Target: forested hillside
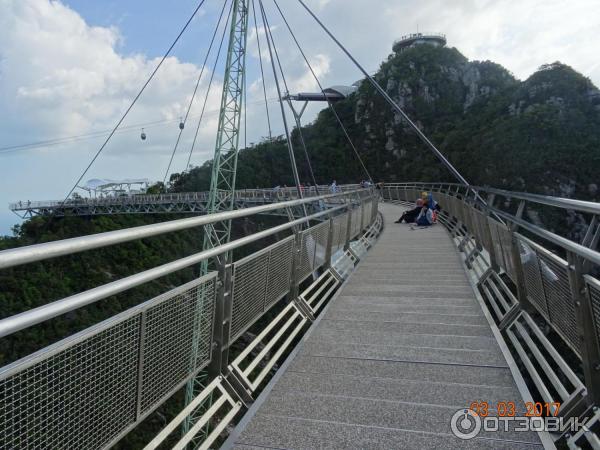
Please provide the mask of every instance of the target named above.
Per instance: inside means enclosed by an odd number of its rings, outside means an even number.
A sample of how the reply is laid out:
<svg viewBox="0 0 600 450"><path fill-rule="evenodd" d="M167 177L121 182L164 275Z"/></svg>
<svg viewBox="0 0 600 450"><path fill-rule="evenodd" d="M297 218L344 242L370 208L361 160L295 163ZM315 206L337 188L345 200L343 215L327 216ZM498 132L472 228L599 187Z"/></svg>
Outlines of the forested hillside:
<svg viewBox="0 0 600 450"><path fill-rule="evenodd" d="M545 65L523 82L515 79L508 70L492 62L470 62L456 49L421 45L389 56L374 77L471 183L533 192L593 199L597 196L600 165L600 91L586 78L568 66L558 63ZM415 181L454 180L417 138L400 116L394 113L368 82L362 82L358 92L335 106L375 181ZM325 108L313 123L302 129L318 183L356 181L365 177L331 111ZM289 159L284 141L281 137L272 141L265 141L241 152L238 167L238 188L292 184ZM179 191L205 190L209 187L210 166L210 162L185 174L174 174L171 189ZM293 132L301 181L310 180L304 155L300 150L297 132Z"/></svg>
<svg viewBox="0 0 600 450"><path fill-rule="evenodd" d="M374 77L471 183L555 195L598 200L598 184L600 169L600 93L589 80L568 66L556 63L545 66L524 81L517 80L509 71L492 62L470 62L456 49L422 46L390 55ZM0 317L6 317L199 251L202 244L201 229L194 229L34 264L0 271ZM417 138L400 116L396 115L368 83L362 82L356 94L334 105L375 181L455 181ZM197 276L198 268L190 268L0 340L0 366L113 315ZM355 183L366 177L330 110L324 108L314 122L302 128L317 183ZM0 237L0 250L31 244L173 219L174 215L162 216L131 215L87 218L55 218L48 227L46 219L36 218L16 228L14 237ZM293 183L285 139L281 136L242 150L239 154L237 188L269 187ZM186 173L172 175L170 191L201 191L210 188L211 161ZM152 433L141 430L140 435L122 443L122 448L134 448L163 425L172 411L149 418ZM293 133L301 181L311 181L296 129ZM264 218L261 223L245 222L234 229L235 236L241 236L276 219Z"/></svg>
<svg viewBox="0 0 600 450"><path fill-rule="evenodd" d="M546 65L524 81L518 81L504 68L491 62L470 62L454 48L439 48L424 45L389 55L375 77L471 183L597 200L600 168L600 93L589 80L569 67L558 63ZM0 317L4 317L197 251L201 245L200 230L189 230L165 238L160 237L0 272ZM363 81L356 94L334 105L375 181L455 181L369 84ZM71 331L86 326L194 276L192 269L102 303L102 308L88 308L14 339L4 340L0 348L0 362L10 360ZM356 182L366 177L330 110L324 108L313 122L302 129L318 183L328 183L335 178L339 183ZM15 237L0 238L0 249L167 220L175 216L131 216L55 219L48 228L40 217L17 227ZM293 183L285 140L279 137L240 151L237 188L266 187ZM175 191L196 191L209 189L211 161L186 173L173 175L169 189ZM296 155L302 181L310 182L308 167L295 130Z"/></svg>

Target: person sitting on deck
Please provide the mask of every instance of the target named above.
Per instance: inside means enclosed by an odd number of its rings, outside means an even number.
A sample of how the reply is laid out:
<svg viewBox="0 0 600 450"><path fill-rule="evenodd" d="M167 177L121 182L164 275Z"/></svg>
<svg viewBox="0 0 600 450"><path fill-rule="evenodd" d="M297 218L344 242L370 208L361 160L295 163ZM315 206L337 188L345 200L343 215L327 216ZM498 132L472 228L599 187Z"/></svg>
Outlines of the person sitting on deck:
<svg viewBox="0 0 600 450"><path fill-rule="evenodd" d="M429 226L435 224L437 221L438 212L441 211L441 206L434 199L432 193L428 193L424 202L423 207L416 219L415 223L419 226Z"/></svg>
<svg viewBox="0 0 600 450"><path fill-rule="evenodd" d="M428 202L425 202L415 221L416 225L421 226L429 226L434 223L433 208L430 208Z"/></svg>
<svg viewBox="0 0 600 450"><path fill-rule="evenodd" d="M414 223L419 214L423 208L424 201L419 197L416 202L416 207L413 209L404 212L402 215L395 223L401 223L404 221L407 223Z"/></svg>

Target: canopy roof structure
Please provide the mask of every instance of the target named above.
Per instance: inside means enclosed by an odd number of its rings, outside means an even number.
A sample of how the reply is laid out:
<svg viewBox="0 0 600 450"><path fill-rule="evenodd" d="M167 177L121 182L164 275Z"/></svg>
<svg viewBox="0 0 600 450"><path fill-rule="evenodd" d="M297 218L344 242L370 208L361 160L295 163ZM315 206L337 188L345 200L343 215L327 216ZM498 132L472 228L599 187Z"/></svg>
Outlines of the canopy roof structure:
<svg viewBox="0 0 600 450"><path fill-rule="evenodd" d="M109 179L98 179L94 178L89 180L83 185L78 187L84 190L89 191L110 191L116 188L122 188L123 186L140 185L144 185L148 186L151 182L149 179L145 178L115 180Z"/></svg>
<svg viewBox="0 0 600 450"><path fill-rule="evenodd" d="M287 98L298 101L329 101L333 102L345 99L347 97L358 90L358 86L355 84L350 86L341 85L337 85L326 88L321 92L309 93L302 92L294 95L289 95Z"/></svg>

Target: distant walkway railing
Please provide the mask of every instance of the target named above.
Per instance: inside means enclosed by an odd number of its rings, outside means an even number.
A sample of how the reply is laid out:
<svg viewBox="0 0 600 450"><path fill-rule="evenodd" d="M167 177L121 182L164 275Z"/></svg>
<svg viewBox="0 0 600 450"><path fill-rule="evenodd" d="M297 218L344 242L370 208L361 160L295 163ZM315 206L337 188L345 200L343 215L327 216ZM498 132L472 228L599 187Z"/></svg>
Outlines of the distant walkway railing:
<svg viewBox="0 0 600 450"><path fill-rule="evenodd" d="M202 371L209 371L209 385L146 448L154 448L171 433L179 431L179 426L188 414L201 407L205 408L201 418L178 443L181 449L207 424L212 424L204 446L208 447L243 408L293 342L336 291L360 257L373 243L382 227L381 217L377 214L378 194L374 189L360 189L167 222L0 251L0 270L191 228L229 219L239 219L274 210L314 204L321 210L306 217L292 218L286 223L234 240L227 244L191 255L0 320L0 337L4 337L188 267L286 231L288 236L242 259L218 263L215 271L147 301L0 369L0 449L56 448L98 449L111 447ZM276 304L280 311L240 355L229 354L231 346Z"/></svg>
<svg viewBox="0 0 600 450"><path fill-rule="evenodd" d="M9 204L9 209L22 218L47 215L60 216L80 216L124 214L205 213L208 199L208 192L183 192L179 193L153 194L132 194L112 195L101 197L85 197L77 196L66 200L22 201L13 202ZM256 205L290 200L299 198L296 187L280 187L267 189L245 189L236 191L234 200L238 208L250 207ZM302 189L302 196L306 198L331 193L331 187L326 185L319 186L307 186ZM339 185L335 192L347 192L361 188L358 184Z"/></svg>
<svg viewBox="0 0 600 450"><path fill-rule="evenodd" d="M556 432L554 437L572 448L598 448L600 425L596 406L600 405L600 281L595 277L599 274L600 254L597 249L600 238L600 203L448 183L399 183L385 185L382 191L386 200L411 205L425 192L431 192L442 209L441 220L452 234L468 268L477 289L519 365L519 369L532 384L527 388L542 402L561 417L594 417L588 425L592 431L571 436L564 430ZM580 225L580 240L571 239L575 223ZM550 225L542 225L545 219Z"/></svg>

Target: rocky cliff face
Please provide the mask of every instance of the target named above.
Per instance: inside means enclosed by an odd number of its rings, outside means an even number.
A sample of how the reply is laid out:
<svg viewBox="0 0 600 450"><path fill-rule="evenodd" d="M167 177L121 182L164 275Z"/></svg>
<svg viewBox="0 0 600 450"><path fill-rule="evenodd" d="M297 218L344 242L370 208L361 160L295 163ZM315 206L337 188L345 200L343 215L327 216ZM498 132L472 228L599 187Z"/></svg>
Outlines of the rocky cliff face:
<svg viewBox="0 0 600 450"><path fill-rule="evenodd" d="M600 92L590 81L567 66L557 63L546 65L523 82L518 81L506 69L492 62L470 62L455 49L420 46L389 57L381 66L376 79L417 124L472 183L519 189L564 196L595 198L598 193L597 175L600 168ZM370 85L363 82L357 94L347 101L354 103L354 121L358 128L355 138L378 178L397 181L451 179L449 175L418 141L400 116L392 111Z"/></svg>
<svg viewBox="0 0 600 450"><path fill-rule="evenodd" d="M526 80L520 82L506 69L490 61L478 62L469 61L456 49L422 45L389 56L375 76L379 83L471 183L562 196L599 200L600 160L600 91L586 78L569 67L559 63L544 65ZM334 105L374 180L399 181L455 181L450 174L418 139L408 125L367 82L363 82L356 93ZM366 177L330 110L324 109L313 123L302 128L311 161L318 183L356 182ZM240 153L237 184L240 188L292 184L289 161L284 139L261 143ZM175 188L181 190L207 189L211 169L208 163L177 180ZM295 132L297 159L301 179L306 182L310 180L304 155Z"/></svg>

